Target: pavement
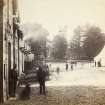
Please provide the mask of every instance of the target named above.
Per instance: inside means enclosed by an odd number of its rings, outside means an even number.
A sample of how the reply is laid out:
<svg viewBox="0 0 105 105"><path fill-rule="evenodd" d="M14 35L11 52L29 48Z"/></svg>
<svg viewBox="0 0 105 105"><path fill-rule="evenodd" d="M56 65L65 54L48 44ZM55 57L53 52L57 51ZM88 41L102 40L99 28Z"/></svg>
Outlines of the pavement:
<svg viewBox="0 0 105 105"><path fill-rule="evenodd" d="M60 72L58 75L56 71L51 73L50 79L51 80L46 82L46 86L51 86L55 87L62 86L82 86L80 85L85 86L93 86L101 88L105 87L105 67L100 68L96 67L92 67L86 66L83 67L79 66L80 67L75 67L74 70L72 70L69 68L66 72L65 68L62 67L60 70ZM37 87L38 85L39 84L35 84L31 85L31 87Z"/></svg>
<svg viewBox="0 0 105 105"><path fill-rule="evenodd" d="M10 101L4 104L5 105L105 105L105 89L98 89L97 87L79 86L72 86L68 87L70 86L63 87L65 86L62 86L58 87L47 87L47 90L48 92L46 96L42 95L38 95L38 88L31 88L31 92L30 99L25 100L19 99Z"/></svg>
<svg viewBox="0 0 105 105"><path fill-rule="evenodd" d="M46 82L46 88L47 94L46 96L38 94L39 90L39 88L38 84L34 84L30 86L31 88L31 92L29 93L30 95L30 99L27 99L23 100L20 96L20 95L24 89L24 86L20 86L17 90L17 100L10 100L4 104L7 105L105 105L105 68L101 68L85 66L78 66L80 67L75 67L74 70L69 69L67 72L63 67L59 68L61 69L60 74L55 73L57 72L52 72L52 74L50 77L51 80Z"/></svg>
<svg viewBox="0 0 105 105"><path fill-rule="evenodd" d="M52 78L52 80L47 82L46 85L49 86L79 86L77 85L90 86L105 87L105 68L75 68L75 69L71 71L71 70L60 72L59 76L57 73L55 73L53 74L51 78Z"/></svg>

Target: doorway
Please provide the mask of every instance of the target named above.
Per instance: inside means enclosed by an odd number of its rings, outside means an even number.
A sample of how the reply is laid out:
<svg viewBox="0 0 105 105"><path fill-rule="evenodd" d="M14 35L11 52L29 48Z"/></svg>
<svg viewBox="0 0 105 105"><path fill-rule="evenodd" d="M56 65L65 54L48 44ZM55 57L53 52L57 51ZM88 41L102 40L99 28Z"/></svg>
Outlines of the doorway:
<svg viewBox="0 0 105 105"><path fill-rule="evenodd" d="M8 43L8 84L9 96L11 92L9 91L11 91L10 84L10 76L11 64L11 43Z"/></svg>

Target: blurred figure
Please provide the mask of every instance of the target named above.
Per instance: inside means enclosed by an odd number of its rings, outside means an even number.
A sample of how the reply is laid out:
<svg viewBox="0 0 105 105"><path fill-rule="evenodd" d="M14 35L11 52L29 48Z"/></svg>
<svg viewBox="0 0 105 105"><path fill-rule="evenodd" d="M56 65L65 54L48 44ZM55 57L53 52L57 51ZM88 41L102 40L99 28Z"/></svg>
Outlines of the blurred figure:
<svg viewBox="0 0 105 105"><path fill-rule="evenodd" d="M98 67L101 67L101 61L98 61Z"/></svg>
<svg viewBox="0 0 105 105"><path fill-rule="evenodd" d="M84 63L82 61L81 63L81 68L85 67L84 66Z"/></svg>
<svg viewBox="0 0 105 105"><path fill-rule="evenodd" d="M15 64L12 70L9 71L9 96L11 97L15 97L16 93L16 89L17 85L18 75L16 69L17 65Z"/></svg>
<svg viewBox="0 0 105 105"><path fill-rule="evenodd" d="M25 87L21 93L20 96L21 101L22 100L26 100L30 99L31 90L30 86L31 85L27 83Z"/></svg>
<svg viewBox="0 0 105 105"><path fill-rule="evenodd" d="M51 67L51 64L48 65Z"/></svg>
<svg viewBox="0 0 105 105"><path fill-rule="evenodd" d="M95 66L96 68L96 64L97 64L95 60L94 64L95 62Z"/></svg>
<svg viewBox="0 0 105 105"><path fill-rule="evenodd" d="M54 69L53 71L52 66L53 65L49 64L49 68L51 72L54 72Z"/></svg>
<svg viewBox="0 0 105 105"><path fill-rule="evenodd" d="M60 68L58 66L56 70L57 72L58 75L60 71Z"/></svg>
<svg viewBox="0 0 105 105"><path fill-rule="evenodd" d="M49 72L49 65L47 63L46 67Z"/></svg>
<svg viewBox="0 0 105 105"><path fill-rule="evenodd" d="M73 70L73 64L71 64L71 70Z"/></svg>
<svg viewBox="0 0 105 105"><path fill-rule="evenodd" d="M47 63L46 67L46 71L49 77L50 68L49 70L49 65Z"/></svg>
<svg viewBox="0 0 105 105"><path fill-rule="evenodd" d="M46 64L44 68L43 68L46 73L46 76L48 80L49 78L50 72L48 64L47 65Z"/></svg>
<svg viewBox="0 0 105 105"><path fill-rule="evenodd" d="M37 77L40 87L40 92L38 93L45 95L46 95L45 86L46 73L42 68L43 67L39 66L39 70L37 72Z"/></svg>
<svg viewBox="0 0 105 105"><path fill-rule="evenodd" d="M66 72L68 69L68 64L66 62Z"/></svg>

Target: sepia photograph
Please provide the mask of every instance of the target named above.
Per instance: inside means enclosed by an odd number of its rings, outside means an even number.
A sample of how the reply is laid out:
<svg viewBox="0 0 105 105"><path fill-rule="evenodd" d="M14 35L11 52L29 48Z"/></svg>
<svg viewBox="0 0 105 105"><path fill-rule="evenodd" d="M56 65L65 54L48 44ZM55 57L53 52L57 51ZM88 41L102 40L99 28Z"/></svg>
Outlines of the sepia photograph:
<svg viewBox="0 0 105 105"><path fill-rule="evenodd" d="M105 105L105 13L105 0L0 0L0 105Z"/></svg>

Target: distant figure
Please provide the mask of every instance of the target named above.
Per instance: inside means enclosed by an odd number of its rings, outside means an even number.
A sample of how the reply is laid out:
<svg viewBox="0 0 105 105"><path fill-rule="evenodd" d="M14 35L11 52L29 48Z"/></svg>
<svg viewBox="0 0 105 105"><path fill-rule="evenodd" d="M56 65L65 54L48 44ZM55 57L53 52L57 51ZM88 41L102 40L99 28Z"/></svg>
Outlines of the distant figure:
<svg viewBox="0 0 105 105"><path fill-rule="evenodd" d="M47 76L49 80L49 72L50 72L48 64L47 65L46 64L44 68L43 68L46 73L46 78Z"/></svg>
<svg viewBox="0 0 105 105"><path fill-rule="evenodd" d="M48 65L51 66L51 64Z"/></svg>
<svg viewBox="0 0 105 105"><path fill-rule="evenodd" d="M71 64L71 70L73 70L73 64Z"/></svg>
<svg viewBox="0 0 105 105"><path fill-rule="evenodd" d="M98 61L98 67L101 67L101 63L102 62Z"/></svg>
<svg viewBox="0 0 105 105"><path fill-rule="evenodd" d="M82 61L81 66L82 69L84 65L84 64Z"/></svg>
<svg viewBox="0 0 105 105"><path fill-rule="evenodd" d="M75 62L75 66L77 66L77 62Z"/></svg>
<svg viewBox="0 0 105 105"><path fill-rule="evenodd" d="M43 67L39 66L39 70L37 72L37 77L40 87L40 92L38 93L45 95L46 95L45 86L46 73L42 68Z"/></svg>
<svg viewBox="0 0 105 105"><path fill-rule="evenodd" d="M57 72L58 75L60 71L60 68L58 66L56 70Z"/></svg>
<svg viewBox="0 0 105 105"><path fill-rule="evenodd" d="M15 64L12 70L9 71L9 96L11 97L15 97L16 93L16 89L17 85L18 75L16 69L17 65L16 67L16 64Z"/></svg>
<svg viewBox="0 0 105 105"><path fill-rule="evenodd" d="M68 69L68 64L66 64L66 72Z"/></svg>
<svg viewBox="0 0 105 105"><path fill-rule="evenodd" d="M25 88L23 90L20 95L20 99L22 100L26 100L30 99L31 89L29 84L26 84Z"/></svg>
<svg viewBox="0 0 105 105"><path fill-rule="evenodd" d="M50 70L48 64L46 66L46 71L48 76L49 76L49 72Z"/></svg>
<svg viewBox="0 0 105 105"><path fill-rule="evenodd" d="M46 67L47 71L49 71L49 67L47 63Z"/></svg>
<svg viewBox="0 0 105 105"><path fill-rule="evenodd" d="M95 66L96 68L96 64L97 64L95 60Z"/></svg>
<svg viewBox="0 0 105 105"><path fill-rule="evenodd" d="M49 68L51 72L54 72L54 69L53 71L52 66L53 65L49 64Z"/></svg>

